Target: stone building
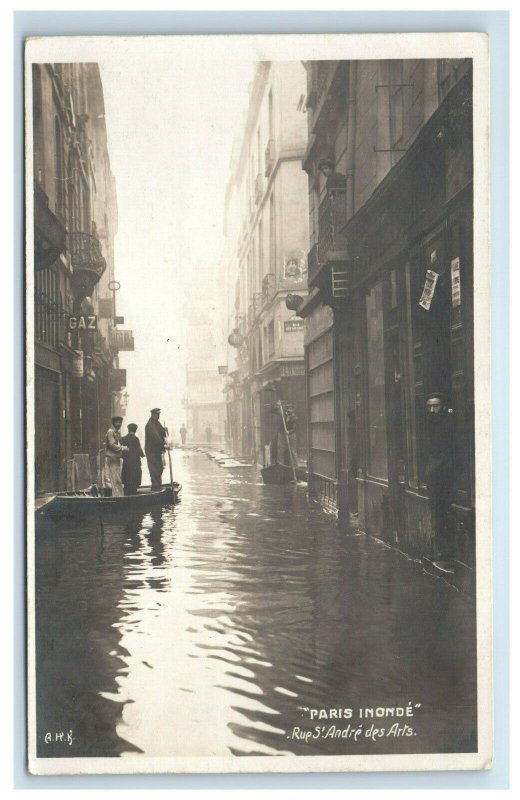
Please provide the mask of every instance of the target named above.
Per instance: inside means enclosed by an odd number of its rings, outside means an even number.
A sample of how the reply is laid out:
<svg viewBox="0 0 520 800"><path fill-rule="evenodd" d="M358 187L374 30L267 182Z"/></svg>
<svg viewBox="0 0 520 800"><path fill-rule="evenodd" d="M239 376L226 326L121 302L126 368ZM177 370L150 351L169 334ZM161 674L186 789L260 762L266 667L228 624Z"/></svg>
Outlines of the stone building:
<svg viewBox="0 0 520 800"><path fill-rule="evenodd" d="M210 268L205 272L200 266L194 273L194 277L186 282L184 312L186 328L186 392L184 400L186 415L187 436L190 444L210 444L216 447L222 447L225 441L226 419L226 409L224 392L225 376L219 372L219 361L220 345L218 331L217 291L215 285L215 278ZM208 429L211 430L208 443ZM200 292L202 284L205 291Z"/></svg>
<svg viewBox="0 0 520 800"><path fill-rule="evenodd" d="M299 461L305 461L307 446L303 322L285 303L290 294L295 308L306 295L308 232L307 186L301 163L307 140L307 126L304 100L306 91L305 69L300 62L260 62L250 88L249 103L241 136L236 142L226 194L224 281L222 285L224 313L223 334L229 345L227 349L227 444L232 453L266 465L270 458L269 444L275 436L278 420L271 410L277 399L294 406L297 419L297 447Z"/></svg>
<svg viewBox="0 0 520 800"><path fill-rule="evenodd" d="M119 329L115 306L114 239L117 229L117 207L115 185L108 154L102 84L98 66L94 64L40 64L32 66L33 115L34 241L34 374L36 491L53 491L69 487L78 476L74 464L88 464L93 479L99 479L99 452L113 413L125 413L125 372L118 367L118 351L133 348L133 332Z"/></svg>
<svg viewBox="0 0 520 800"><path fill-rule="evenodd" d="M471 567L474 556L473 268L472 171L472 73L470 60L308 61L307 65L309 143L303 164L308 176L310 224L309 295L297 312L305 319L305 345L308 374L309 432L309 486L311 495L342 515L359 513L359 528L416 555L429 556L434 545L431 506L424 478L427 447L425 401L429 392L443 392L453 413L455 466L450 529L459 562ZM428 302L419 305L432 275L436 276Z"/></svg>

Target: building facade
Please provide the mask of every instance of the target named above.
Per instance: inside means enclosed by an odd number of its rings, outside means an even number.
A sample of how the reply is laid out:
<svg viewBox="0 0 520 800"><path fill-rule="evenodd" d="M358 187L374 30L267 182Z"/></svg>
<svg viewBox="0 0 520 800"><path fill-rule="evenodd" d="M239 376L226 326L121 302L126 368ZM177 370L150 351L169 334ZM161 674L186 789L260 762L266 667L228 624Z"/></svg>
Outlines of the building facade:
<svg viewBox="0 0 520 800"><path fill-rule="evenodd" d="M271 451L269 446L276 434L278 420L272 410L278 399L294 406L296 417L296 443L299 461L305 462L307 446L303 321L294 310L307 294L308 216L306 178L300 167L307 140L305 101L306 83L304 66L299 62L260 62L250 88L249 105L241 138L236 143L226 195L226 248L222 302L225 309L223 331L227 344L227 446L235 456L249 458L262 465L269 464ZM293 306L291 310L285 304L289 295Z"/></svg>
<svg viewBox="0 0 520 800"><path fill-rule="evenodd" d="M205 292L200 291L200 280L204 270L200 268L194 271L197 277L188 282L185 287L186 361L186 392L184 400L187 418L183 421L187 428L188 442L192 444L210 444L216 447L222 447L225 442L226 420L225 387L225 376L219 368L219 354L220 350L218 316L214 275L206 274L204 282Z"/></svg>
<svg viewBox="0 0 520 800"><path fill-rule="evenodd" d="M434 535L431 508L425 478L427 441L425 400L429 393L442 392L448 399L453 419L455 464L451 516L456 558L472 567L474 556L473 256L472 163L472 83L471 60L391 60L307 62L309 143L303 164L308 176L310 224L309 295L297 312L304 318L309 412L309 494L344 517L358 512L360 529L417 556L432 555ZM427 302L420 304L432 274L437 276Z"/></svg>
<svg viewBox="0 0 520 800"><path fill-rule="evenodd" d="M114 277L114 239L117 229L117 208L115 186L108 155L102 84L97 64L33 64L34 226L34 244L35 470L37 491L53 491L70 487L77 479L78 464L83 463L83 482L89 472L93 480L99 480L104 435L114 413L125 414L125 371L118 368L118 351L133 348L133 334L117 327L123 320L116 316L115 293L118 287Z"/></svg>

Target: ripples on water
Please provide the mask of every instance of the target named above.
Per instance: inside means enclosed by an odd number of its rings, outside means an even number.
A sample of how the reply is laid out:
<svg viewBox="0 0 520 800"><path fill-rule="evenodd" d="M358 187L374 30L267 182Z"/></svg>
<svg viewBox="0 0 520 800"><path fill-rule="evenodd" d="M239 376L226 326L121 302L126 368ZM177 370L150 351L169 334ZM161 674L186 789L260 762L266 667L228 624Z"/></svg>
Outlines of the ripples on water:
<svg viewBox="0 0 520 800"><path fill-rule="evenodd" d="M338 529L334 520L306 504L305 488L262 486L251 470L227 471L197 452L176 453L176 476L183 484L181 504L108 521L38 521L36 554L38 739L40 756L112 756L144 753L151 756L259 755L469 751L476 750L476 686L474 605L440 581L423 574L420 565L369 537ZM307 709L405 705L421 702L415 722L418 735L410 739L388 738L356 742L338 738L303 741L291 737L294 727L312 728ZM46 730L73 730L73 747L41 744Z"/></svg>

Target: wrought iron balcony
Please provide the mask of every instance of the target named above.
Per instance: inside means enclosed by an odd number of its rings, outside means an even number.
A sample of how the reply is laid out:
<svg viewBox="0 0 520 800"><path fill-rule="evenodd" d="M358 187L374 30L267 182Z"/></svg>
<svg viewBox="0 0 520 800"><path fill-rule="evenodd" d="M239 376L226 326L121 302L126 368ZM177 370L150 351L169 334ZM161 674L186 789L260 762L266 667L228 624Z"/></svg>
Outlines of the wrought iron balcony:
<svg viewBox="0 0 520 800"><path fill-rule="evenodd" d="M342 188L336 188L328 191L319 208L318 240L308 254L308 279L309 287L327 284L331 274L331 270L333 266L337 267L348 260L347 243L343 230L346 223L346 190Z"/></svg>
<svg viewBox="0 0 520 800"><path fill-rule="evenodd" d="M99 239L94 235L81 232L74 232L69 234L69 244L72 260L73 269L78 270L92 272L97 276L98 281L106 269L106 262L102 254Z"/></svg>
<svg viewBox="0 0 520 800"><path fill-rule="evenodd" d="M72 283L76 301L91 295L95 285L100 279L106 268L106 261L102 254L99 239L94 235L82 232L71 232L68 237L73 271Z"/></svg>

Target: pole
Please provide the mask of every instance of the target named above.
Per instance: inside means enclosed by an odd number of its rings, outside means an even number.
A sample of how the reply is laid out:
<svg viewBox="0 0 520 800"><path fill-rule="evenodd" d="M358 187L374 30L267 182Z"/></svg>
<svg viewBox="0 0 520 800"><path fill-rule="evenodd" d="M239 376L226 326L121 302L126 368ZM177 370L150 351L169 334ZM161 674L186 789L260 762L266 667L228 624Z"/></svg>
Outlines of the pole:
<svg viewBox="0 0 520 800"><path fill-rule="evenodd" d="M173 474L171 456L170 448L168 446L166 449L168 454L169 468L170 475L170 479L172 491L173 491ZM165 423L164 427L167 432L167 435L169 435L168 430Z"/></svg>

